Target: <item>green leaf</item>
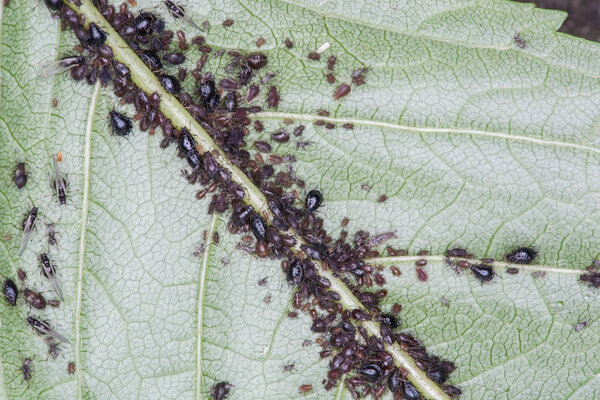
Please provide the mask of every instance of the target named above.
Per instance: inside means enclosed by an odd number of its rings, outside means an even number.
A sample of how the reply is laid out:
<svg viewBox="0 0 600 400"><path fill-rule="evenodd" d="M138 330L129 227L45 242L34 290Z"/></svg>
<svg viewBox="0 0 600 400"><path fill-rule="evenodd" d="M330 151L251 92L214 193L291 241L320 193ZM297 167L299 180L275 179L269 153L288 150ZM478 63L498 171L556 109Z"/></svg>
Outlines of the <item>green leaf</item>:
<svg viewBox="0 0 600 400"><path fill-rule="evenodd" d="M249 1L186 5L187 14L199 24L206 18L212 26L206 42L215 47L253 51L260 36L270 64L260 73L278 72L270 83L278 87L283 101L276 110L265 106L266 87L256 102L266 109L255 116L266 126L262 135L253 131L247 143L285 126L285 118L307 125L301 140L313 143L299 150L293 141L274 147L275 154L294 154L296 175L325 194L324 225L334 235L341 231L340 222L347 215L349 233L363 228L372 233L396 231L399 238L389 243L415 253L428 249L427 282L417 281L412 257L383 258L389 293L386 304L402 303L403 328L422 340L429 351L458 365L449 382L462 388L465 399L591 399L599 390L598 293L578 281L578 273L598 255L598 138L600 131L600 46L556 33L565 15L521 4L493 1L418 1L387 5L365 1ZM4 222L0 235L0 273L15 280L17 268L28 272L27 285L53 298L51 286L38 272L38 256L45 250L57 264L66 302L35 314L20 300L17 308L0 301L0 398L55 399L209 398L210 386L224 379L234 384L231 399L352 398L342 389L326 392L320 383L327 375L328 360L321 360L307 314L288 319L292 296L277 261L258 259L235 248L240 239L226 232L227 216L208 216L209 197L200 202L178 171L185 166L171 148L159 150L160 138L136 130L130 140L110 136L107 114L113 107L132 115L134 108L118 104L110 89L73 82L66 74L43 80L40 76L42 66L71 52L75 40L43 6L19 0L2 9L0 80L0 216ZM446 249L462 245L478 257L500 258L518 245L533 245L541 251L535 265L509 276L498 263L498 278L483 285L470 273L456 274L441 258ZM35 335L25 321L28 314L40 315L71 340L57 359L48 358L44 339ZM52 154L63 151L61 167L69 182L69 203L61 207L49 186ZM38 225L22 258L18 256L21 220L33 204L40 209ZM338 101L332 100L336 84L351 81L352 71L367 67L366 82ZM161 2L144 2L141 7L165 14L170 29L184 29L189 39L200 32L166 14ZM26 189L18 190L11 178L16 161L25 161L30 176ZM205 69L223 76L229 58L211 57ZM23 357L33 357L33 380L25 383L19 370ZM59 246L48 246L44 223L56 223ZM337 55L335 86L326 82L328 56ZM317 63L306 56L326 42L331 44ZM76 374L67 375L67 362L77 360ZM336 124L335 130L313 124L319 119ZM388 273L390 263L403 270L399 278ZM297 393L301 384L313 384L313 393ZM199 257L193 254L206 239L207 246ZM521 49L513 38L518 34L527 44ZM236 22L227 29L220 23L229 17ZM578 332L572 328L584 320L589 324ZM318 109L330 111L329 118L315 115ZM214 231L219 232L219 244L210 244ZM284 46L285 37L295 42L291 50ZM293 372L282 371L288 363L296 363Z"/></svg>

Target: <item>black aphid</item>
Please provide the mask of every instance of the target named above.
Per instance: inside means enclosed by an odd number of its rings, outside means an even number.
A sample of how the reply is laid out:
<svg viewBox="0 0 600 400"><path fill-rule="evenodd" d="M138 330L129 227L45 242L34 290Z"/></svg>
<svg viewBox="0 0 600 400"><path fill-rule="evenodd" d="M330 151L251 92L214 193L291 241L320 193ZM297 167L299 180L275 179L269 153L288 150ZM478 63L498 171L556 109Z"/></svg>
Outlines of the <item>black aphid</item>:
<svg viewBox="0 0 600 400"><path fill-rule="evenodd" d="M211 74L207 74L202 81L200 85L200 97L203 102L206 103L216 94L216 88L214 80Z"/></svg>
<svg viewBox="0 0 600 400"><path fill-rule="evenodd" d="M357 369L357 372L371 381L375 381L379 379L383 374L383 370L382 369L379 365L375 364L367 364Z"/></svg>
<svg viewBox="0 0 600 400"><path fill-rule="evenodd" d="M54 289L56 293L63 302L64 300L61 289L58 283L56 276L56 266L51 263L47 254L43 253L40 256L42 273L50 282Z"/></svg>
<svg viewBox="0 0 600 400"><path fill-rule="evenodd" d="M27 288L25 288L24 292L25 300L32 306L37 309L44 309L46 306L46 301L44 297L39 293L33 290L31 290Z"/></svg>
<svg viewBox="0 0 600 400"><path fill-rule="evenodd" d="M30 211L27 216L22 223L23 233L19 250L19 257L23 253L29 241L32 231L35 226L35 223L37 216L38 209L34 206Z"/></svg>
<svg viewBox="0 0 600 400"><path fill-rule="evenodd" d="M70 342L67 338L59 334L53 329L50 326L47 321L41 321L37 319L30 316L26 320L39 335L47 335L57 339L58 340L64 342Z"/></svg>
<svg viewBox="0 0 600 400"><path fill-rule="evenodd" d="M54 175L53 179L52 184L56 192L58 198L61 205L66 205L66 181L62 176L60 170L56 157L53 154L53 163Z"/></svg>
<svg viewBox="0 0 600 400"><path fill-rule="evenodd" d="M18 295L18 289L15 283L10 279L5 279L4 284L4 295L10 305L15 306L16 304L17 299Z"/></svg>
<svg viewBox="0 0 600 400"><path fill-rule="evenodd" d="M315 189L316 190L311 190L307 195L305 201L305 208L307 213L311 213L313 212L320 207L323 201L323 199L322 195L319 191Z"/></svg>
<svg viewBox="0 0 600 400"><path fill-rule="evenodd" d="M95 46L100 46L104 44L106 40L107 36L105 32L94 23L89 24L88 36L87 40L90 45Z"/></svg>
<svg viewBox="0 0 600 400"><path fill-rule="evenodd" d="M151 51L145 51L140 55L140 59L147 65L149 69L153 71L157 71L161 69L162 67L162 63L160 59L156 53Z"/></svg>
<svg viewBox="0 0 600 400"><path fill-rule="evenodd" d="M15 169L14 178L15 183L18 189L22 189L26 185L28 176L26 171L25 168L25 163L21 162L19 163L18 163Z"/></svg>
<svg viewBox="0 0 600 400"><path fill-rule="evenodd" d="M533 248L525 247L521 247L506 255L506 259L511 263L516 264L530 264L537 256L538 252Z"/></svg>
<svg viewBox="0 0 600 400"><path fill-rule="evenodd" d="M115 135L124 137L130 134L132 129L132 123L131 119L122 114L117 112L113 110L109 113L111 125L112 130Z"/></svg>
<svg viewBox="0 0 600 400"><path fill-rule="evenodd" d="M494 277L495 273L492 267L482 264L478 264L480 265L475 265L471 266L471 270L476 277L482 282L487 282L491 281Z"/></svg>
<svg viewBox="0 0 600 400"><path fill-rule="evenodd" d="M179 93L181 90L181 86L178 80L174 76L168 75L160 75L158 78L160 82L163 87L168 93L175 94Z"/></svg>
<svg viewBox="0 0 600 400"><path fill-rule="evenodd" d="M211 396L213 400L224 400L229 396L232 385L227 382L220 382L216 384L215 384L211 390Z"/></svg>
<svg viewBox="0 0 600 400"><path fill-rule="evenodd" d="M181 63L185 62L186 57L183 53L179 53L176 52L172 53L164 54L163 59L166 61L171 64L176 65L183 64Z"/></svg>
<svg viewBox="0 0 600 400"><path fill-rule="evenodd" d="M389 375L388 382L388 386L391 392L394 393L398 392L402 383L400 371L396 368L393 373Z"/></svg>
<svg viewBox="0 0 600 400"><path fill-rule="evenodd" d="M181 133L179 139L179 148L192 168L198 168L202 165L202 160L198 152L196 147L196 143L194 139L188 130L184 128Z"/></svg>
<svg viewBox="0 0 600 400"><path fill-rule="evenodd" d="M30 380L32 376L32 368L31 364L32 362L31 358L24 358L23 361L21 369L23 375L23 379L26 381Z"/></svg>
<svg viewBox="0 0 600 400"><path fill-rule="evenodd" d="M133 21L133 26L135 29L137 34L143 36L153 33L153 26L157 19L153 14L146 12L141 12Z"/></svg>
<svg viewBox="0 0 600 400"><path fill-rule="evenodd" d="M438 366L437 366L432 369L428 371L427 371L426 375L432 380L437 383L440 384L444 383L448 378L448 372L444 369Z"/></svg>
<svg viewBox="0 0 600 400"><path fill-rule="evenodd" d="M294 286L298 285L301 283L304 274L302 265L299 259L295 259L288 265L287 276L287 280L289 285Z"/></svg>
<svg viewBox="0 0 600 400"><path fill-rule="evenodd" d="M57 11L58 10L63 6L63 0L44 0L44 1L46 5L49 9Z"/></svg>
<svg viewBox="0 0 600 400"><path fill-rule="evenodd" d="M266 224L263 218L257 215L255 215L251 220L250 227L255 236L258 241L262 241L265 240L266 236Z"/></svg>
<svg viewBox="0 0 600 400"><path fill-rule="evenodd" d="M399 325L397 320L395 316L390 314L382 314L380 318L380 322L383 324L387 325L391 328L394 329L398 327Z"/></svg>
<svg viewBox="0 0 600 400"><path fill-rule="evenodd" d="M412 384L406 381L404 381L402 387L402 393L405 400L419 400L420 398L419 392L417 390Z"/></svg>

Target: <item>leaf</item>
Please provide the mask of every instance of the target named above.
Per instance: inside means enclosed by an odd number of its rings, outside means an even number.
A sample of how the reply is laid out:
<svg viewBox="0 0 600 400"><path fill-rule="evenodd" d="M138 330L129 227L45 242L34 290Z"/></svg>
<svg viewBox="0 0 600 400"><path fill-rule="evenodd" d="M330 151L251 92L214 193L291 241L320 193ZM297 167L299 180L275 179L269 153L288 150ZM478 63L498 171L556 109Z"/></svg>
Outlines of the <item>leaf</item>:
<svg viewBox="0 0 600 400"><path fill-rule="evenodd" d="M253 51L258 37L267 39L261 50L269 55L268 71L279 72L272 81L282 93L280 107L256 115L265 125L264 137L285 125L287 117L307 126L301 139L313 144L299 151L293 142L275 147L274 153L296 155L296 174L325 195L325 227L335 235L344 216L350 217L349 232L364 228L373 233L397 230L396 247L430 251L427 282L416 281L411 257L378 260L402 268L400 278L387 273L388 304L403 303L403 328L419 337L430 351L458 365L449 382L462 387L465 399L593 398L597 388L598 293L577 281L577 273L597 255L597 214L600 47L555 32L565 16L520 4L485 1L473 2L425 1L387 6L369 2L243 2L187 4L186 11L196 21L209 20L212 26L206 41L213 46ZM307 314L290 320L291 295L277 261L258 260L234 248L240 238L227 235L225 218L207 216L208 200L195 201L195 190L178 175L183 165L171 149L159 150L159 140L136 130L129 141L109 135L107 112L114 107L133 115L133 108L117 105L110 90L74 83L65 74L45 81L38 77L42 66L69 52L74 40L42 6L14 0L3 10L0 109L1 216L2 220L1 275L14 277L20 267L28 273L28 284L52 297L50 284L37 274L37 256L44 250L58 263L65 301L59 309L48 308L41 314L72 341L56 360L46 357L46 345L24 322L29 311L21 299L17 308L2 303L0 338L2 377L0 398L207 398L212 384L223 379L233 383L232 399L351 398L344 390L325 392L321 385L329 362L319 358L317 345L302 346L303 340L314 340ZM458 275L444 264L441 256L448 247L464 246L478 257L500 258L517 245L535 245L540 251L538 265L513 276L498 268L498 279L482 286L469 272ZM352 93L336 102L325 78L327 56L337 55L336 80L350 83L352 70L368 67L365 85L352 87ZM69 204L61 208L48 185L52 153L64 152L62 167L69 180ZM17 257L21 219L33 203L40 208L39 224L23 257ZM30 176L27 187L20 192L11 181L15 161L26 160ZM203 241L203 230L220 232L219 245L209 245L199 258L192 254ZM34 358L34 378L26 385L18 370L25 355ZM57 224L59 247L47 246L43 222ZM318 63L306 56L327 41L331 45ZM223 73L227 58L211 58L206 69ZM304 396L297 392L300 384L312 384L316 391ZM193 28L164 17L192 38ZM317 118L338 125L334 130L313 125ZM76 375L67 375L66 363L78 359ZM523 50L513 41L517 32L527 43ZM296 370L284 373L283 365L294 361ZM236 21L230 29L220 25L227 17ZM589 323L578 333L572 327L583 320ZM287 36L295 43L288 51L282 42ZM318 108L331 112L329 117L316 117ZM353 131L340 127L352 122ZM266 287L257 283L269 276ZM546 271L545 278L530 275Z"/></svg>

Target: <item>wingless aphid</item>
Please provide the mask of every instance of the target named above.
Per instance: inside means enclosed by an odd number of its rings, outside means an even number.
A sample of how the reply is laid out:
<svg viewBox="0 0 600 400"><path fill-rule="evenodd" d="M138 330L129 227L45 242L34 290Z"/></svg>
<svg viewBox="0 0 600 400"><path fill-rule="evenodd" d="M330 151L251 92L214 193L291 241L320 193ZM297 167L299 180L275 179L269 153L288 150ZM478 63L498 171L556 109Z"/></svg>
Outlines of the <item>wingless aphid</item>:
<svg viewBox="0 0 600 400"><path fill-rule="evenodd" d="M185 11L183 7L170 0L165 0L165 5L174 18L181 18L183 21L199 30L203 30L202 28L192 21L189 17L185 15Z"/></svg>
<svg viewBox="0 0 600 400"><path fill-rule="evenodd" d="M28 243L31 236L31 233L34 227L37 216L38 209L34 206L30 211L27 216L22 223L23 233L21 242L19 250L19 256L22 255Z"/></svg>
<svg viewBox="0 0 600 400"><path fill-rule="evenodd" d="M47 335L56 339L63 342L68 343L69 341L68 339L57 332L52 328L50 326L47 321L41 321L37 319L30 316L26 320L39 335Z"/></svg>
<svg viewBox="0 0 600 400"><path fill-rule="evenodd" d="M46 253L42 253L40 256L42 267L42 273L50 282L61 301L65 301L64 300L61 289L56 278L55 266L51 264L51 263Z"/></svg>
<svg viewBox="0 0 600 400"><path fill-rule="evenodd" d="M66 205L66 180L62 177L56 157L53 154L53 163L54 175L52 185L55 188L57 196L61 205Z"/></svg>

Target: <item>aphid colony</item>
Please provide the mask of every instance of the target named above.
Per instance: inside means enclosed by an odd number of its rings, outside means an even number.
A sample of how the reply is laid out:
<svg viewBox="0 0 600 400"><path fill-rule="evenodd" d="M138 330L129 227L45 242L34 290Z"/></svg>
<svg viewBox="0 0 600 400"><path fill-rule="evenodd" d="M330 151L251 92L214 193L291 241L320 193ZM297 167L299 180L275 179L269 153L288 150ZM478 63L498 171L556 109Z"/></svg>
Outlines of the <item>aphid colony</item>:
<svg viewBox="0 0 600 400"><path fill-rule="evenodd" d="M58 308L63 298L62 292L57 278L56 265L52 263L47 253L41 253L40 258L40 273L49 283L60 300L48 299L42 293L24 285L28 278L26 272L21 269L17 270L17 276L23 286L21 290L12 278L5 278L3 285L3 294L9 306L17 306L20 292L22 291L25 304L31 309L43 311L48 305ZM68 342L68 339L56 331L48 321L40 319L36 316L29 315L26 321L34 332L45 337L45 341L48 346L48 353L54 358L58 357L60 350L58 342ZM57 157L53 155L52 160L52 170L50 184L61 206L66 205L67 195L67 183L61 172L58 162ZM38 220L38 208L33 206L23 219L21 226L23 231L18 252L21 256L27 247ZM26 186L28 178L25 163L19 162L14 171L14 181L19 191ZM23 378L26 382L31 379L33 370L31 358L24 358L21 369ZM46 230L49 247L57 244L55 228L54 224L46 224ZM61 158L62 153L58 153Z"/></svg>
<svg viewBox="0 0 600 400"><path fill-rule="evenodd" d="M261 107L248 105L259 97L262 86L266 86L275 74L267 74L257 83L255 74L269 64L267 56L259 53L245 55L236 51L216 51L213 56L221 57L227 54L231 60L224 70L229 76L217 82L211 72L202 73L205 63L213 50L200 35L190 41L202 54L190 74L195 80L195 90L191 95L182 88L189 71L180 70L177 76L168 74L163 63L176 66L185 60L186 54L174 51L174 45L184 52L190 47L184 33L165 30L165 22L146 10L135 17L125 2L117 9L103 0L94 0L100 12L158 78L165 90L175 96L221 148L232 163L241 169L266 197L273 219L269 220L244 202L245 193L242 187L231 180L231 174L219 164L212 154L200 150L190 130L177 128L159 111L161 99L157 93L144 93L133 84L129 68L113 59L113 52L105 43L106 37L90 24L87 29L72 9L64 6L56 8L64 27L71 27L79 40L77 62L70 72L72 79L94 83L98 78L104 86L112 81L114 93L125 103L134 104L137 114L132 118L113 109L109 116L111 128L116 136L127 137L132 131L134 120L141 130L153 134L160 125L164 136L160 147L165 148L177 141L179 153L192 170L184 174L190 184L202 186L195 196L201 199L211 194L208 213L232 212L226 228L232 233L246 235L241 248L257 256L282 259L281 265L290 285L297 288L293 303L294 308L308 313L313 318L312 331L319 335L317 342L322 346L321 357L330 359L330 371L323 383L327 389L332 389L343 375L350 374L344 382L354 397L380 396L389 388L397 398L418 398L419 394L409 382L403 370L396 367L391 356L384 349L384 344L397 343L410 354L435 382L443 385L455 366L428 353L417 339L407 334L397 332L400 322L395 314L383 313L378 304L386 297L385 279L378 269L365 263L362 258L380 254L374 247L396 235L389 233L372 237L367 231L358 231L350 242L346 230L336 241L328 235L318 212L325 199L319 190L310 190L304 199L292 186L303 189L307 184L296 176L292 164L296 157L270 154L271 146L267 141L256 141L254 157L248 150L245 139L252 123L257 132L264 130L259 120L251 121L250 116L260 111ZM331 283L317 273L314 262L323 262L339 276L363 305L365 309L343 310L338 293L330 290ZM276 86L269 84L263 100L269 107L278 107L282 99ZM381 322L381 338L369 336L359 323L369 320ZM233 386L222 381L211 392L213 399L225 399ZM274 142L287 143L292 136L283 128L270 136ZM174 11L172 1L164 3L174 17L183 18L186 14L180 7ZM442 386L452 396L460 394L460 390L452 386ZM305 126L300 125L293 130L293 137L301 136ZM315 125L333 129L336 125L317 120ZM300 391L312 391L312 385L302 383ZM297 237L302 239L300 254L293 248L299 244ZM345 96L349 90L342 88L337 98ZM393 311L400 312L402 306L396 305ZM237 93L245 88L245 96ZM328 116L326 110L317 115Z"/></svg>

